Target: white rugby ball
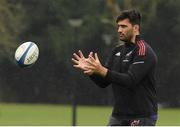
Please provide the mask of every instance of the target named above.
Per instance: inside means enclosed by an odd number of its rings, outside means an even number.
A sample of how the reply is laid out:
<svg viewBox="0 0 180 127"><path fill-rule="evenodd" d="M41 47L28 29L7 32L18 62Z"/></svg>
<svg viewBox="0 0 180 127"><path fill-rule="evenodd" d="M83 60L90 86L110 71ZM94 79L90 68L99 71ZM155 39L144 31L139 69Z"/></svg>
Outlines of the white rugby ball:
<svg viewBox="0 0 180 127"><path fill-rule="evenodd" d="M24 67L34 64L37 60L39 56L39 50L37 45L33 42L26 42L22 44L16 49L15 56L15 60L19 66Z"/></svg>

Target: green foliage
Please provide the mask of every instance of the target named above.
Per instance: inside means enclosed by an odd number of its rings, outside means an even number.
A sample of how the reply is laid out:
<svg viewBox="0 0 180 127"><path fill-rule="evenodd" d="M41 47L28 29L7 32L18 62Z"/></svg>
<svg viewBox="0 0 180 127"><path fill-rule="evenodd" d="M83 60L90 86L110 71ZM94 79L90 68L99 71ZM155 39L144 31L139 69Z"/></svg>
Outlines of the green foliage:
<svg viewBox="0 0 180 127"><path fill-rule="evenodd" d="M101 36L103 27L100 22L101 22L101 17L106 14L105 13L105 5L103 1L102 0L98 2L96 0L86 1L79 0L75 2L74 2L66 0L57 1L52 1L53 8L56 13L55 17L56 17L57 22L60 22L57 24L49 24L48 27L48 31L53 48L56 49L54 53L58 55L63 54L63 57L58 57L62 60L65 60L62 58L66 58L70 55L75 51L79 49L81 49L91 43L93 47L92 42L96 41L101 44L102 43ZM77 28L73 27L68 21L72 19L81 19L83 23L82 24L82 25ZM85 50L87 49L86 47Z"/></svg>
<svg viewBox="0 0 180 127"><path fill-rule="evenodd" d="M17 42L18 38L25 26L25 23L23 23L24 13L20 4L16 4L9 2L6 0L1 0L0 3L0 36L1 34L0 41L0 46L1 48L0 53L0 57L8 57L9 55L14 53L13 49L16 45L17 47Z"/></svg>

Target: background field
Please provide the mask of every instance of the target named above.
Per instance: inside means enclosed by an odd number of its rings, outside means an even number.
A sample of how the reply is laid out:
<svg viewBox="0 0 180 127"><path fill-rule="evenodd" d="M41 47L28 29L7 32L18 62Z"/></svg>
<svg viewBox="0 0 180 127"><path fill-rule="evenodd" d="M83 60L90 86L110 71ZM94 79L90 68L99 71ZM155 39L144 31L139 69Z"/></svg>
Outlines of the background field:
<svg viewBox="0 0 180 127"><path fill-rule="evenodd" d="M71 125L71 106L65 105L52 105L32 104L0 104L0 125L53 125ZM80 125L91 125L89 126L96 125L106 125L110 114L111 112L111 107L87 106L78 106L78 108L77 113L78 111L77 120L77 124ZM157 125L168 125L166 126L173 125L180 125L180 109L160 109L159 112L159 119Z"/></svg>

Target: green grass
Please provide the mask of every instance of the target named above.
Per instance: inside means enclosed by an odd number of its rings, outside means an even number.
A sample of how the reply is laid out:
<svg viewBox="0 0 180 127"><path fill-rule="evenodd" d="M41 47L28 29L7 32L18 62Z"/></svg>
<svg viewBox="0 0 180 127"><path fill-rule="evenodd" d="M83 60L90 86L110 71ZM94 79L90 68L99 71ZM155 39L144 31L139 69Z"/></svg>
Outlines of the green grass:
<svg viewBox="0 0 180 127"><path fill-rule="evenodd" d="M24 104L0 104L0 125L70 125L70 116L71 112L70 107L66 106L57 105L42 105Z"/></svg>
<svg viewBox="0 0 180 127"><path fill-rule="evenodd" d="M176 126L180 126L180 108L176 108L172 109L169 108L165 109L161 109L160 108L159 113L158 117L159 116L158 120L157 125L162 126L160 125L165 126L169 126L171 125Z"/></svg>
<svg viewBox="0 0 180 127"><path fill-rule="evenodd" d="M11 125L15 125L19 126L24 125L31 125L29 126L37 125L48 126L46 125L52 126L56 125L69 126L71 125L71 121L72 116L71 111L71 106L65 105L56 105L26 104L0 104L0 125L2 126ZM91 106L92 107L86 106L78 106L77 112L77 125L81 126L82 125L92 126L94 125L98 126L99 125L107 125L112 108L111 107L107 107ZM159 118L157 124L158 125L162 125L166 126L175 125L177 126L180 125L180 109L160 109L159 112Z"/></svg>

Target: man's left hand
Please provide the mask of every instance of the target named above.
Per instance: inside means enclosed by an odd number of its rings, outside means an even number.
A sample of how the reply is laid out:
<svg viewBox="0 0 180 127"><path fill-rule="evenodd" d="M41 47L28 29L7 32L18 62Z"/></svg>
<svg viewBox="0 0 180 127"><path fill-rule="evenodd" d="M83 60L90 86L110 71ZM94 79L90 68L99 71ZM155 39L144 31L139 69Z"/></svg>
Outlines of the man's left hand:
<svg viewBox="0 0 180 127"><path fill-rule="evenodd" d="M88 63L88 66L86 66L86 69L88 69L83 72L88 75L97 74L103 76L101 77L105 77L107 74L108 69L103 66L102 65L100 62L99 58L98 57L97 53L95 53L95 58L91 55L90 54L86 62Z"/></svg>

